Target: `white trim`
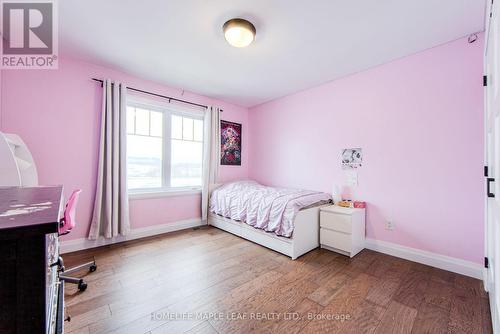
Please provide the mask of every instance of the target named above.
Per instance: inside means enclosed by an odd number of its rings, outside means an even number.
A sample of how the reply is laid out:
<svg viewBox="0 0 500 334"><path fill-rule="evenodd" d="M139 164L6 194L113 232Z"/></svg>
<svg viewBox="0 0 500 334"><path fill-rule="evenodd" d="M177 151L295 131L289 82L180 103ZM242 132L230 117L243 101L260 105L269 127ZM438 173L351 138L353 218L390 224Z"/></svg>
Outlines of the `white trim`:
<svg viewBox="0 0 500 334"><path fill-rule="evenodd" d="M131 230L129 235L125 236L120 236L110 239L106 239L102 237L96 240L89 240L85 238L63 241L60 244L60 253L67 253L85 249L93 248L106 245L147 237L180 230L206 225L200 218L198 218L157 225L155 225Z"/></svg>
<svg viewBox="0 0 500 334"><path fill-rule="evenodd" d="M480 264L439 254L412 248L389 242L367 238L364 246L368 249L393 256L420 263L441 269L453 272L471 277L482 280L483 278L483 269Z"/></svg>
<svg viewBox="0 0 500 334"><path fill-rule="evenodd" d="M165 100L160 100L156 97L152 97L146 98L146 97L129 94L127 97L127 104L129 103L132 105L142 108L151 108L156 111L167 112L171 112L175 114L181 114L188 116L192 116L203 119L204 114L207 108L193 105L186 105L182 102L176 102L175 100L168 102L163 101Z"/></svg>
<svg viewBox="0 0 500 334"><path fill-rule="evenodd" d="M193 189L180 189L170 188L169 190L165 189L166 190L143 191L139 192L129 191L129 200L142 199L158 198L169 197L175 197L192 195L201 194L201 188Z"/></svg>
<svg viewBox="0 0 500 334"><path fill-rule="evenodd" d="M438 268L479 279L483 279L483 267L479 264L443 255L404 246L384 241L371 239L366 238L365 248L375 251ZM155 225L131 230L130 234L126 236L121 236L111 239L100 238L97 240L89 240L85 238L63 241L60 243L61 247L61 253L65 253L107 245L161 234L205 225L207 224L198 218L157 225ZM301 252L290 256L297 258Z"/></svg>

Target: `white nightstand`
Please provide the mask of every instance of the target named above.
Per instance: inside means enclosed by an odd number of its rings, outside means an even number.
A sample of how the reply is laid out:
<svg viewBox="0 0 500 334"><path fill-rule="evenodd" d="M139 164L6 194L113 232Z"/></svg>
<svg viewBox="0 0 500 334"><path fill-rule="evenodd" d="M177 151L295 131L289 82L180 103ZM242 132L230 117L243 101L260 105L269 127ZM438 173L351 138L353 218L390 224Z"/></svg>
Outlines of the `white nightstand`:
<svg viewBox="0 0 500 334"><path fill-rule="evenodd" d="M365 209L352 208L348 208L333 205L320 208L320 243L322 248L337 252L352 258L364 248L365 238Z"/></svg>

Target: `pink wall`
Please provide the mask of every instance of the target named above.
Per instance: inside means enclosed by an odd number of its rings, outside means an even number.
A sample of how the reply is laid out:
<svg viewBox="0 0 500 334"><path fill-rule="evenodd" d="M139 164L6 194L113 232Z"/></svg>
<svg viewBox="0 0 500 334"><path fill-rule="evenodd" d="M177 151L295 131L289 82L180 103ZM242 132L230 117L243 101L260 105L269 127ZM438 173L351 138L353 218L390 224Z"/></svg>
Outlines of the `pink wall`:
<svg viewBox="0 0 500 334"><path fill-rule="evenodd" d="M344 176L339 163L341 149L347 147L363 147L365 164L359 171L359 186L353 190L354 197L368 201L367 237L391 242L480 263L483 256L483 183L482 179L483 145L482 40L470 45L464 39L256 107L250 110L187 92L182 98L196 102L221 106L224 110L223 119L243 123L243 165L239 167L222 167L221 176L224 181L250 177L267 184L330 191L334 183L341 184ZM38 166L40 184L64 184L67 195L71 189L80 188L84 190L78 212L79 225L67 238L85 238L92 209L96 175L101 96L99 85L91 81L91 77L109 77L140 88L179 97L180 90L157 84L99 66L63 58L59 70L1 71L0 131L19 133L30 147ZM132 228L141 227L200 217L200 195L134 200L130 202ZM395 231L385 231L384 224L387 219L394 221Z"/></svg>
<svg viewBox="0 0 500 334"><path fill-rule="evenodd" d="M373 238L480 263L483 257L483 135L482 40L470 45L462 39L457 41L375 68L252 108L249 113L250 135L252 142L250 153L250 177L266 184L320 190L330 192L333 184L343 182L343 173L340 166L340 152L342 148L363 147L364 166L359 169L359 186L352 190L355 198L367 201L367 237ZM395 231L384 230L385 221L391 219L395 224Z"/></svg>
<svg viewBox="0 0 500 334"><path fill-rule="evenodd" d="M0 130L2 127L2 80L3 70L0 70Z"/></svg>
<svg viewBox="0 0 500 334"><path fill-rule="evenodd" d="M79 188L84 189L78 211L78 226L68 235L67 239L81 238L86 236L92 211L96 177L101 99L101 89L99 84L91 81L92 77L102 78L106 77L122 81L131 86L180 98L180 90L153 83L119 72L102 67L74 60L62 59L58 70L3 70L1 109L1 131L17 133L25 140L31 151L37 164L40 184L64 184L66 197L72 189ZM200 217L200 195L151 199L135 199L130 201L131 222L132 228L141 227ZM224 108L222 119L243 124L243 139L242 166L221 166L221 177L223 181L248 178L248 152L247 109L187 92L181 98L203 104L212 104Z"/></svg>

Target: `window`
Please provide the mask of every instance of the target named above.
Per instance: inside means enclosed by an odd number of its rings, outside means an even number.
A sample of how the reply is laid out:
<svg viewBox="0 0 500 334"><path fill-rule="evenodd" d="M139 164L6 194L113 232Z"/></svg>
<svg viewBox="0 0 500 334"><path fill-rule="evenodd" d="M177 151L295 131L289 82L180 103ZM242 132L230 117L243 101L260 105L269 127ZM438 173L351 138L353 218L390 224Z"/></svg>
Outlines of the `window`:
<svg viewBox="0 0 500 334"><path fill-rule="evenodd" d="M172 187L193 186L201 186L202 176L203 133L203 121L199 119L195 119L188 117L172 115L171 120L171 170L170 179Z"/></svg>
<svg viewBox="0 0 500 334"><path fill-rule="evenodd" d="M163 154L163 120L164 114L160 112L129 106L127 108L127 157L128 189L137 189L160 188L163 186L163 167L164 163Z"/></svg>
<svg viewBox="0 0 500 334"><path fill-rule="evenodd" d="M183 188L201 188L202 180L203 138L203 114L194 112L190 113L178 111L169 106L160 106L133 102L129 102L127 108L127 139L128 187L133 193L165 191Z"/></svg>

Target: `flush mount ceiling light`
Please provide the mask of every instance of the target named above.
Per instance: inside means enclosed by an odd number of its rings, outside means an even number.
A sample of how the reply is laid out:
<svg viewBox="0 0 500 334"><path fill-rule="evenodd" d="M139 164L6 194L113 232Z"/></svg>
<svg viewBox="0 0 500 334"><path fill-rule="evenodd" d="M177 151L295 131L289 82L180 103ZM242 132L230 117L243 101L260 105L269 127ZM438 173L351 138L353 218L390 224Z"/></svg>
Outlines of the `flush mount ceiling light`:
<svg viewBox="0 0 500 334"><path fill-rule="evenodd" d="M241 48L249 45L253 42L255 38L256 32L255 26L250 22L246 20L239 18L235 18L226 22L223 26L223 30L226 41L232 46Z"/></svg>

